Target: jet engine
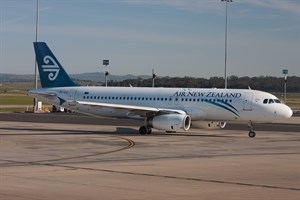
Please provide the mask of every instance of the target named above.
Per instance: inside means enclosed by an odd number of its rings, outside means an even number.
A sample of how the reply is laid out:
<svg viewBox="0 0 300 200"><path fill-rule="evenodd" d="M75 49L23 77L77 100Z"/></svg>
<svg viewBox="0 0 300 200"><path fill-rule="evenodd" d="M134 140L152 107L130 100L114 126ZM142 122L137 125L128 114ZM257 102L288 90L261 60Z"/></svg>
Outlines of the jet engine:
<svg viewBox="0 0 300 200"><path fill-rule="evenodd" d="M156 129L168 131L173 132L175 132L181 129L186 131L189 130L191 123L191 119L189 115L181 114L163 114L165 115L160 115L153 117L147 119L147 125Z"/></svg>
<svg viewBox="0 0 300 200"><path fill-rule="evenodd" d="M196 128L209 129L221 129L225 128L226 124L226 122L210 121L193 121L193 122L192 126Z"/></svg>

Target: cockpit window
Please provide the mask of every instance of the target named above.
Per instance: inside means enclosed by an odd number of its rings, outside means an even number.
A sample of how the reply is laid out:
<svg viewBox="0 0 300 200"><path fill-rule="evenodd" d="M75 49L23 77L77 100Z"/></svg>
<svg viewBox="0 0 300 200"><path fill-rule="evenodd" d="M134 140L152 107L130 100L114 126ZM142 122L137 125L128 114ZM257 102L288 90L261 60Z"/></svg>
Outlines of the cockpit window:
<svg viewBox="0 0 300 200"><path fill-rule="evenodd" d="M263 104L271 104L276 103L280 103L282 102L278 99L264 99L263 102Z"/></svg>
<svg viewBox="0 0 300 200"><path fill-rule="evenodd" d="M269 103L268 101L269 104L274 103L274 100L273 99L269 99Z"/></svg>
<svg viewBox="0 0 300 200"><path fill-rule="evenodd" d="M275 99L273 100L277 103L281 103L281 101L277 99Z"/></svg>
<svg viewBox="0 0 300 200"><path fill-rule="evenodd" d="M265 104L269 103L268 102L268 99L264 99L263 102Z"/></svg>

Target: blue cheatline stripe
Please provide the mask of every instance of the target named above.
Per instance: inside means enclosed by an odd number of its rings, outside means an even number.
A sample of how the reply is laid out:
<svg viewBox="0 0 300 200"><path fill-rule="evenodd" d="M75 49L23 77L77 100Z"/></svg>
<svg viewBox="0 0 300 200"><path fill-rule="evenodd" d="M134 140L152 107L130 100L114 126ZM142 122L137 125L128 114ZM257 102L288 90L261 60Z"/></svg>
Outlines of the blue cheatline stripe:
<svg viewBox="0 0 300 200"><path fill-rule="evenodd" d="M240 115L234 111L235 109L236 111L235 107L234 110L229 109L231 108L224 107L226 106L220 104L216 102L208 101L205 102L218 106L227 110L238 116Z"/></svg>
<svg viewBox="0 0 300 200"><path fill-rule="evenodd" d="M226 102L222 101L224 102L220 102L223 103L232 108L238 113L237 109L230 104Z"/></svg>

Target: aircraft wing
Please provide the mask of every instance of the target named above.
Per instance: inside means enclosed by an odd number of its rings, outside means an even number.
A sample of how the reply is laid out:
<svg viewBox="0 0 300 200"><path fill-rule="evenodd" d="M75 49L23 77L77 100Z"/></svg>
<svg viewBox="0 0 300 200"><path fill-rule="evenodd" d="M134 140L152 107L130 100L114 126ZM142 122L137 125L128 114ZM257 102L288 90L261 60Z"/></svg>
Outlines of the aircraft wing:
<svg viewBox="0 0 300 200"><path fill-rule="evenodd" d="M169 114L173 113L182 114L186 114L186 112L182 110L170 109L165 109L152 107L140 106L131 105L117 104L106 103L90 102L81 101L77 101L75 102L81 105L85 105L93 107L103 108L107 108L119 110L127 110L130 115L138 115L142 117L150 116L154 115Z"/></svg>

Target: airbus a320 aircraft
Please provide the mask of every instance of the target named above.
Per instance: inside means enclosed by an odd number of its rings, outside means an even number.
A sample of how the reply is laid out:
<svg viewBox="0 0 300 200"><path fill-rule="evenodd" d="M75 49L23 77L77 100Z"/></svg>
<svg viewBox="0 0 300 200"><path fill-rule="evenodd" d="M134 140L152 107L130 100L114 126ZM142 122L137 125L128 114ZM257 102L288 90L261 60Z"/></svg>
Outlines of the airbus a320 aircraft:
<svg viewBox="0 0 300 200"><path fill-rule="evenodd" d="M153 128L168 132L187 131L192 127L201 128L224 128L227 121L241 121L248 122L249 128L249 137L255 137L255 132L253 126L253 122L271 122L286 119L292 117L292 110L287 106L279 101L274 95L264 92L255 90L235 89L214 89L192 88L148 88L126 87L97 87L79 86L73 82L46 44L43 42L35 42L34 46L42 88L29 91L28 94L51 104L64 107L71 110L82 113L99 116L136 119L144 121L139 129L139 134L150 134Z"/></svg>

